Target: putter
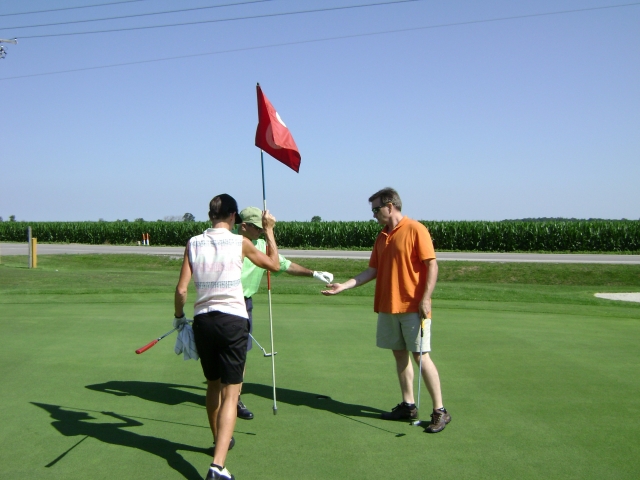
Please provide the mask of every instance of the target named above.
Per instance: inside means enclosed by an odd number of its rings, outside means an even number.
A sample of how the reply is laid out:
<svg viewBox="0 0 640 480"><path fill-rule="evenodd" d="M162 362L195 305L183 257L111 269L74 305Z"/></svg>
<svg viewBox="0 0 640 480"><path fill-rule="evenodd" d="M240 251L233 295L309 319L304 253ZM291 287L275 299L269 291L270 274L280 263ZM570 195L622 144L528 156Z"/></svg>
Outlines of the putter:
<svg viewBox="0 0 640 480"><path fill-rule="evenodd" d="M417 404L418 418L420 414L420 399L421 389L422 371L421 367L423 354L422 353L422 346L424 330L424 325L425 319L421 319L420 328L420 356L419 365L418 388L418 393ZM421 420L419 418L410 424L414 426L418 426L421 424Z"/></svg>
<svg viewBox="0 0 640 480"><path fill-rule="evenodd" d="M269 357L273 355L277 354L277 352L273 353L267 353L265 350L259 343L252 334L249 334L251 338L256 344L263 352L263 356L265 357Z"/></svg>

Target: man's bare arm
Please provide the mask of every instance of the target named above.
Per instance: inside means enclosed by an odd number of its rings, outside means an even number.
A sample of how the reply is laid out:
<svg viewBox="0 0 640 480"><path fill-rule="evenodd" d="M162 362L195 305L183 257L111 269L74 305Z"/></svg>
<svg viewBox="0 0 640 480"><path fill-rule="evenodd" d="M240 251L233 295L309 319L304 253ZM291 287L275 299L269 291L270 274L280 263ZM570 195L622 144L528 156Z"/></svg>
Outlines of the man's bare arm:
<svg viewBox="0 0 640 480"><path fill-rule="evenodd" d="M313 271L293 262L292 262L286 272L288 274L296 276L305 276L312 277L313 275Z"/></svg>
<svg viewBox="0 0 640 480"><path fill-rule="evenodd" d="M438 271L438 267L436 259L426 259L424 262L427 267L428 275L427 283L420 303L419 312L422 318L428 318L431 311L431 298L437 281Z"/></svg>
<svg viewBox="0 0 640 480"><path fill-rule="evenodd" d="M357 287L369 282L377 277L377 269L370 267L364 271L352 278L341 284L337 283L330 284L328 285L329 289L321 292L324 295L334 295L346 290Z"/></svg>

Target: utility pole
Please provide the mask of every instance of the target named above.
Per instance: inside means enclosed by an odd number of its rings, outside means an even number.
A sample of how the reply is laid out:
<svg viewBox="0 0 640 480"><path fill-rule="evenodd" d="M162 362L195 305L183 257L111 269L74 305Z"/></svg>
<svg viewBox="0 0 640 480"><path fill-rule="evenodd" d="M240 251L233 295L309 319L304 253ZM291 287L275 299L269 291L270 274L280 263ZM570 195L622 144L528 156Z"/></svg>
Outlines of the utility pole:
<svg viewBox="0 0 640 480"><path fill-rule="evenodd" d="M4 39L0 38L0 43L5 43L17 45L17 43L18 43L16 38L12 39ZM7 52L4 47L0 45L0 59L4 59L7 53Z"/></svg>

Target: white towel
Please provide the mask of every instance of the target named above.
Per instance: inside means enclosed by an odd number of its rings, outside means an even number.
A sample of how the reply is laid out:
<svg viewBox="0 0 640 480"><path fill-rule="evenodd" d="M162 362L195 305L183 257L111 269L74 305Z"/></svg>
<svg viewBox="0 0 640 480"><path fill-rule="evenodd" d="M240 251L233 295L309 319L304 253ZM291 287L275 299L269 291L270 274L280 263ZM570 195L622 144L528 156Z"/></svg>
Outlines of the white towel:
<svg viewBox="0 0 640 480"><path fill-rule="evenodd" d="M198 360L199 358L195 343L193 330L190 324L186 322L180 326L175 345L174 350L177 355L184 353L184 360L191 360L189 359Z"/></svg>

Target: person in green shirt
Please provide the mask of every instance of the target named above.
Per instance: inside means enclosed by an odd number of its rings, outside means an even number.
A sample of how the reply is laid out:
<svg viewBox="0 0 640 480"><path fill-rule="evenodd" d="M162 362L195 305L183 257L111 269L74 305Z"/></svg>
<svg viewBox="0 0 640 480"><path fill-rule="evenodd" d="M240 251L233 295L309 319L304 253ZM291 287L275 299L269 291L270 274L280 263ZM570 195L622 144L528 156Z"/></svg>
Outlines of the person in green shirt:
<svg viewBox="0 0 640 480"><path fill-rule="evenodd" d="M247 207L239 213L243 221L239 224L237 233L249 238L260 252L266 253L266 241L259 237L263 234L262 221L262 211L256 207ZM257 267L245 256L242 270L241 279L250 326L250 333L252 333L252 312L253 306L252 297L259 289L265 269ZM326 284L333 282L333 276L330 272L312 271L279 255L280 269L275 275L285 272L291 275L312 277ZM249 420L254 417L253 413L245 406L239 396L237 407L237 417ZM252 348L252 340L249 336L247 351Z"/></svg>

